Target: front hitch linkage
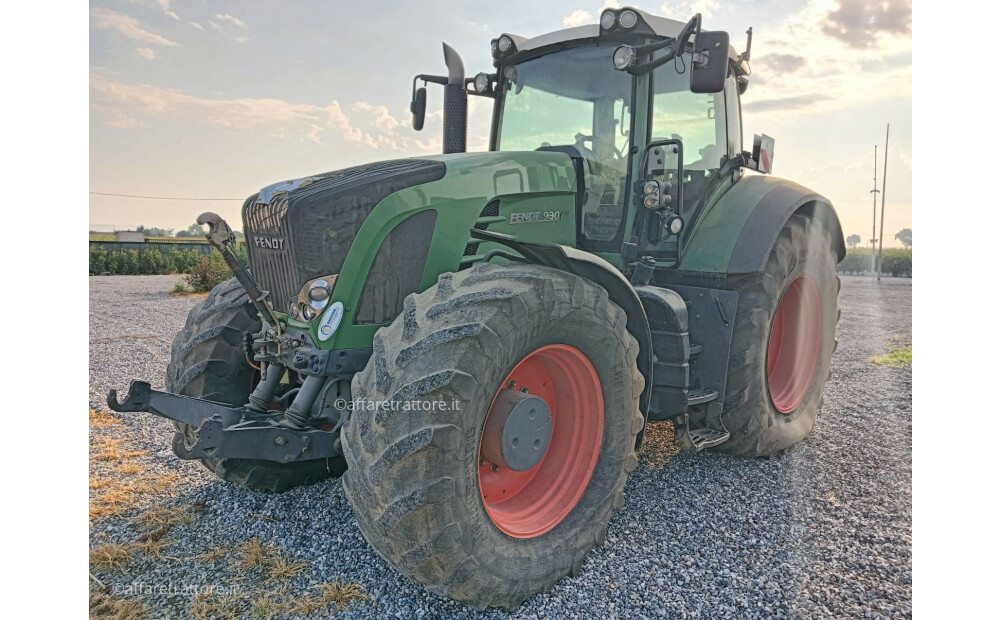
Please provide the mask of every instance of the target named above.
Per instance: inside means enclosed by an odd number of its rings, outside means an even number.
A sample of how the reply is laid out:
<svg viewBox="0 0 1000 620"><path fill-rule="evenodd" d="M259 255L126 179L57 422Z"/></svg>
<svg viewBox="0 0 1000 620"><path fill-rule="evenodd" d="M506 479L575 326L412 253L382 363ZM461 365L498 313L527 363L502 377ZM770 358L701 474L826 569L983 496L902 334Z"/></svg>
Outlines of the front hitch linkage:
<svg viewBox="0 0 1000 620"><path fill-rule="evenodd" d="M263 319L280 334L281 328L280 323L275 315L268 297L270 293L262 290L235 255L230 248L235 241L234 233L228 224L218 215L213 212L205 212L198 216L196 222L200 225L206 224L210 227L206 238L221 254L237 280L246 291L251 301Z"/></svg>

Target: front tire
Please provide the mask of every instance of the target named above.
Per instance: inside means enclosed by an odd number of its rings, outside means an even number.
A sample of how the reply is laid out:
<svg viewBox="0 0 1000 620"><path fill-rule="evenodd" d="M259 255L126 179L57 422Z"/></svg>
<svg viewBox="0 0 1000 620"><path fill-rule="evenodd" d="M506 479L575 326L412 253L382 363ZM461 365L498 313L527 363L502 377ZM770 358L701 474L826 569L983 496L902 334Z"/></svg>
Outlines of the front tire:
<svg viewBox="0 0 1000 620"><path fill-rule="evenodd" d="M349 466L343 483L362 533L379 554L405 575L433 591L475 607L517 608L527 597L550 588L561 577L579 570L589 549L603 542L611 514L623 505L626 474L636 468L635 439L644 422L637 406L644 382L636 366L638 343L626 330L626 316L601 287L577 276L541 266L517 264L502 266L478 264L471 270L440 276L438 284L422 294L407 297L402 315L375 336L373 360L353 381L355 409L341 436ZM552 408L552 439L541 461L519 477L498 466L495 471L483 457L484 425L498 391L504 388L529 388ZM601 402L598 414L575 418L561 398L575 399L580 411L594 412L594 402ZM573 374L572 389L551 396L545 393L550 381L564 381ZM555 502L534 502L532 493L549 491ZM490 494L510 491L508 510ZM523 373L524 365L537 362L546 369ZM575 464L569 471L551 464L562 460ZM442 401L447 406L429 411L428 404ZM561 439L560 431L575 440Z"/></svg>
<svg viewBox="0 0 1000 620"><path fill-rule="evenodd" d="M835 328L840 314L837 305L840 282L835 271L836 260L830 234L819 221L794 214L782 229L771 252L762 278L740 292L731 349L723 415L723 422L732 436L715 450L746 457L771 456L799 442L811 432L822 403L822 392L830 375L831 357L836 347Z"/></svg>
<svg viewBox="0 0 1000 620"><path fill-rule="evenodd" d="M234 278L215 286L207 298L190 311L184 328L175 336L167 369L166 388L170 392L237 406L246 405L256 373L247 361L242 335L261 331L261 321L243 289ZM343 458L310 460L283 464L272 461L252 459L208 459L200 459L203 465L223 480L258 490L280 492L296 486L314 483L342 473L345 466ZM194 442L194 428L175 421L176 432L174 439L175 453Z"/></svg>

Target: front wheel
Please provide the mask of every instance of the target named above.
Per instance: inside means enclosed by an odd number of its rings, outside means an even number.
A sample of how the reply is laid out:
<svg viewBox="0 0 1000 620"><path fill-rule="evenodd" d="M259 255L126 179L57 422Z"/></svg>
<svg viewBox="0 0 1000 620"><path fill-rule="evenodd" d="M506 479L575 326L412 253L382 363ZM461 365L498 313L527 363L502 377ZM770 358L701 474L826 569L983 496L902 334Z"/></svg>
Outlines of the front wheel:
<svg viewBox="0 0 1000 620"><path fill-rule="evenodd" d="M635 438L644 423L637 404L644 384L636 365L638 343L626 330L626 315L597 284L561 271L533 265L478 265L466 272L442 275L434 288L406 299L402 316L375 336L373 359L353 380L354 412L341 434L348 466L343 483L364 537L392 566L429 589L480 609L492 606L516 609L527 597L550 588L558 579L579 569L591 548L603 542L611 514L623 505L625 476L636 467Z"/></svg>
<svg viewBox="0 0 1000 620"><path fill-rule="evenodd" d="M245 292L234 278L215 286L207 298L191 310L184 327L174 338L166 376L166 387L169 392L237 406L246 404L255 379L254 369L248 363L243 341L244 333L255 333L261 329L261 323ZM287 463L253 459L210 458L200 459L203 465L224 480L258 490L280 492L296 486L314 483L342 473L345 465L342 457ZM194 443L194 428L179 422L173 422L177 431L174 438L175 452L179 453Z"/></svg>

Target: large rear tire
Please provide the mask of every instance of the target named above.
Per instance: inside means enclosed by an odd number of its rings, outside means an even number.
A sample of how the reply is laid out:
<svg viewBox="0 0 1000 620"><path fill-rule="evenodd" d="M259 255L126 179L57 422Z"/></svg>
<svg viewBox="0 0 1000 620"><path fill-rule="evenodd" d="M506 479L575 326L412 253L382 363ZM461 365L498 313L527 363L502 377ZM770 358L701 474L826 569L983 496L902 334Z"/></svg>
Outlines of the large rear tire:
<svg viewBox="0 0 1000 620"><path fill-rule="evenodd" d="M215 286L207 298L190 311L184 328L175 336L166 375L166 387L169 392L240 406L247 403L256 373L248 362L243 344L243 334L260 332L261 323L245 292L234 278ZM284 463L252 459L201 459L203 465L224 480L258 490L280 492L295 486L314 483L342 473L346 465L342 458ZM181 423L174 423L177 430L174 439L175 452L194 441L193 428Z"/></svg>
<svg viewBox="0 0 1000 620"><path fill-rule="evenodd" d="M349 466L343 482L361 531L372 546L397 570L431 590L479 609L492 606L515 609L528 597L549 588L561 577L579 570L589 549L603 542L611 514L623 505L625 478L636 467L635 440L644 423L637 404L644 383L636 365L638 343L626 330L626 316L601 287L577 276L541 266L477 264L472 270L443 275L432 289L406 298L403 314L375 335L373 359L353 381L355 409L341 436ZM492 464L486 459L484 426L503 388L513 391L523 387L549 404L552 422L551 441L537 465L523 473ZM446 404L430 411L428 403Z"/></svg>
<svg viewBox="0 0 1000 620"><path fill-rule="evenodd" d="M794 214L782 229L771 252L762 278L740 292L730 355L723 416L723 423L731 434L730 439L714 449L739 456L770 456L799 442L811 432L823 402L821 394L830 375L831 357L836 347L835 328L840 314L837 305L840 282L835 271L836 260L830 234L817 220Z"/></svg>

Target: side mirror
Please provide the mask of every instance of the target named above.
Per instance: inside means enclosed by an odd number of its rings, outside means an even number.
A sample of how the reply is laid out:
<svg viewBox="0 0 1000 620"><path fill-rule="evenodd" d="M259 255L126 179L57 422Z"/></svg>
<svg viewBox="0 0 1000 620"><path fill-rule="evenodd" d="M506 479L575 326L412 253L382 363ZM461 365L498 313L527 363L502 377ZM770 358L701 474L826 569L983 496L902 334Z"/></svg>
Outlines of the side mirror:
<svg viewBox="0 0 1000 620"><path fill-rule="evenodd" d="M728 70L729 50L729 35L725 32L699 32L694 41L695 58L691 71L690 84L690 89L693 93L702 94L713 94L723 91Z"/></svg>
<svg viewBox="0 0 1000 620"><path fill-rule="evenodd" d="M410 105L410 109L412 116L412 125L414 130L421 131L424 125L426 105L426 87L420 87L415 90L413 98Z"/></svg>

